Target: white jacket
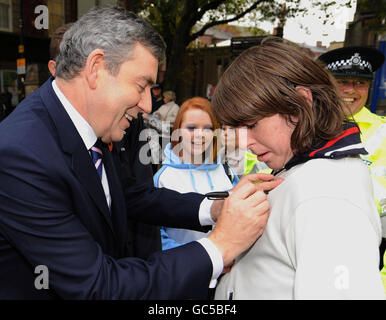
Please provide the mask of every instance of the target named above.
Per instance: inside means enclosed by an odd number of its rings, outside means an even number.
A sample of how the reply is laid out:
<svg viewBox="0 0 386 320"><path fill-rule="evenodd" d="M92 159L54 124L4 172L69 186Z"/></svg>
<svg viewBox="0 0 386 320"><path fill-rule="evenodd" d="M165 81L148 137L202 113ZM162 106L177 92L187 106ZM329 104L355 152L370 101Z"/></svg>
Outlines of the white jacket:
<svg viewBox="0 0 386 320"><path fill-rule="evenodd" d="M384 299L384 292L378 268L379 264L379 253L378 248L381 238L381 230L380 219L373 201L372 185L368 169L359 158L347 157L339 160L321 159L311 160L303 164L299 164L278 175L284 178L284 182L268 194L268 199L271 205L271 213L263 234L252 247L238 258L230 273L224 275L217 287L215 299Z"/></svg>

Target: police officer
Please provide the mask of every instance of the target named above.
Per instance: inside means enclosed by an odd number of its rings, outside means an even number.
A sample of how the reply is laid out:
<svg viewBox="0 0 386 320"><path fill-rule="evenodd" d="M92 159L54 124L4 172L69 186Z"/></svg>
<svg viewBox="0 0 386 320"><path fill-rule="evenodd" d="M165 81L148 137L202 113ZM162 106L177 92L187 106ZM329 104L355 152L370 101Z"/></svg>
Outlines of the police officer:
<svg viewBox="0 0 386 320"><path fill-rule="evenodd" d="M376 48L359 46L353 47L344 47L330 51L320 56L319 60L323 62L337 80L338 87L342 97L346 105L346 113L358 123L361 131L361 138L369 154L362 156L363 161L369 166L371 173L374 189L374 194L377 207L381 217L383 232L383 244L385 244L386 232L386 127L386 119L371 112L366 107L370 87L374 72L381 67L385 59L383 53Z"/></svg>
<svg viewBox="0 0 386 320"><path fill-rule="evenodd" d="M151 112L153 113L159 109L164 103L162 95L162 88L160 84L159 83L155 83L157 84L154 84L151 90L152 102L152 110Z"/></svg>

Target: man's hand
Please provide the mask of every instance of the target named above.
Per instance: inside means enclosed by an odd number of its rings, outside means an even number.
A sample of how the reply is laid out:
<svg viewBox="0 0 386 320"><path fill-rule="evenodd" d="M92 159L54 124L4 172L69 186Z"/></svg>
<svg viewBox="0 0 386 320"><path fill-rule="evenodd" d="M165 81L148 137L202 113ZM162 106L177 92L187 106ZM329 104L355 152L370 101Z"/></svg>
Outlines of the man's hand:
<svg viewBox="0 0 386 320"><path fill-rule="evenodd" d="M232 191L231 195L225 200L221 214L218 218L215 228L208 237L217 247L222 254L223 260L225 266L229 265L237 256L247 249L262 235L269 216L269 205L264 190L271 190L282 182L282 179L268 182L258 183L252 183L250 179L243 179L249 181L245 181L240 185L238 184ZM269 179L274 178L271 175Z"/></svg>
<svg viewBox="0 0 386 320"><path fill-rule="evenodd" d="M231 271L232 268L235 262L235 260L234 260L228 265L224 266L223 270L222 270L221 274L225 274Z"/></svg>
<svg viewBox="0 0 386 320"><path fill-rule="evenodd" d="M254 183L256 190L264 191L268 191L273 189L280 184L284 180L280 178L275 180L273 175L259 173L251 174L242 177L238 184L230 192L234 192L246 184ZM211 207L211 216L212 220L216 222L223 209L224 201L222 200L215 200Z"/></svg>

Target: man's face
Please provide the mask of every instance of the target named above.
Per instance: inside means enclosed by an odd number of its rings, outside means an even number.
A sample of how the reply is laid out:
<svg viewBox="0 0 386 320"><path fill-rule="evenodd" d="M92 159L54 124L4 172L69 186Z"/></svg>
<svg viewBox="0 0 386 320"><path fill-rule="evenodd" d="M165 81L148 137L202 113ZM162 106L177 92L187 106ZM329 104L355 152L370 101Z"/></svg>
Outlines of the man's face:
<svg viewBox="0 0 386 320"><path fill-rule="evenodd" d="M108 70L103 67L98 72L97 86L91 94L87 108L89 122L98 137L100 137L106 143L114 141L119 141L123 138L124 132L130 125L129 119L136 118L139 112L144 112L149 113L151 110L151 97L150 90L152 85L156 79L158 67L158 60L151 54L149 50L139 44L134 47L132 58L124 62L120 67L118 74L115 76L111 75Z"/></svg>
<svg viewBox="0 0 386 320"><path fill-rule="evenodd" d="M344 101L346 106L345 113L349 115L353 115L360 111L365 105L368 97L368 93L370 84L370 80L355 78L346 78L348 79L340 78L342 79L337 79L338 87L340 94Z"/></svg>

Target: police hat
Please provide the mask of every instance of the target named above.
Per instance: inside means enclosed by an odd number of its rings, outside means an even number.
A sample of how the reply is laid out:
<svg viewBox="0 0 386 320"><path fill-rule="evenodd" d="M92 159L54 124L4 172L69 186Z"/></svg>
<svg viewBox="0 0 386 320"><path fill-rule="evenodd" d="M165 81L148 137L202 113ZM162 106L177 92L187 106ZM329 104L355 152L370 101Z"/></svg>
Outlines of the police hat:
<svg viewBox="0 0 386 320"><path fill-rule="evenodd" d="M319 60L326 64L326 68L337 78L359 78L372 79L373 73L380 67L381 67L385 59L383 53L376 48L360 46L356 46L352 47L345 47L329 51L320 56L318 59Z"/></svg>

